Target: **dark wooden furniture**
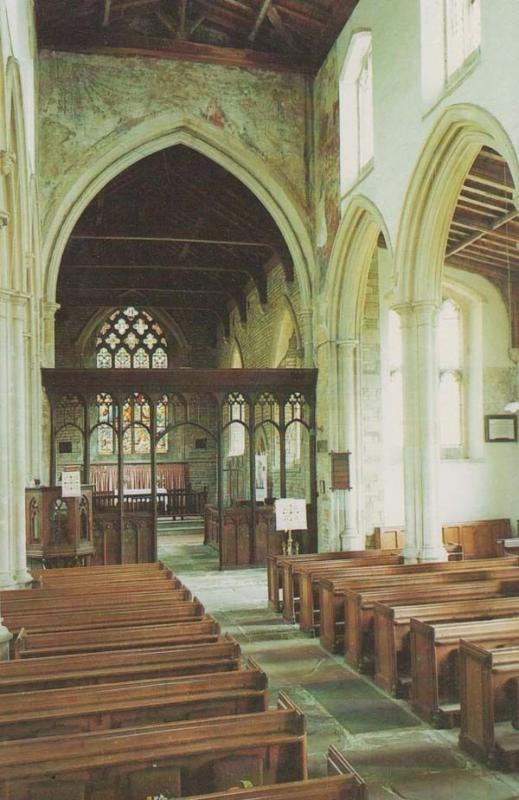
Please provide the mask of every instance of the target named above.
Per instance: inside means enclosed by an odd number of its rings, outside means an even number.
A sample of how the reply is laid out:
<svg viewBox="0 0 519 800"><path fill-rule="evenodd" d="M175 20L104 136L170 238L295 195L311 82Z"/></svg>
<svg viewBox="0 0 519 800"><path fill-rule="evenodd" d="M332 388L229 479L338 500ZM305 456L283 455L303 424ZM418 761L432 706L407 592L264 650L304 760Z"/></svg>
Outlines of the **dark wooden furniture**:
<svg viewBox="0 0 519 800"><path fill-rule="evenodd" d="M460 713L459 688L459 648L461 638L487 650L519 645L519 616L511 618L494 618L490 620L441 623L437 624L425 623L418 619L411 619L411 692L410 697L414 712L437 727L450 728L459 725Z"/></svg>
<svg viewBox="0 0 519 800"><path fill-rule="evenodd" d="M459 654L460 659L459 668L460 677L461 725L459 740L460 746L473 755L487 762L490 766L505 769L517 769L519 762L519 733L508 725L501 725L496 732L496 723L510 721L515 713L517 686L519 675L519 647L504 648L491 650L461 639Z"/></svg>
<svg viewBox="0 0 519 800"><path fill-rule="evenodd" d="M27 554L29 567L51 567L68 566L80 564L87 565L91 562L94 552L93 503L93 490L91 486L82 486L80 497L61 497L61 487L47 487L39 486L26 489L25 499L26 513L26 532Z"/></svg>

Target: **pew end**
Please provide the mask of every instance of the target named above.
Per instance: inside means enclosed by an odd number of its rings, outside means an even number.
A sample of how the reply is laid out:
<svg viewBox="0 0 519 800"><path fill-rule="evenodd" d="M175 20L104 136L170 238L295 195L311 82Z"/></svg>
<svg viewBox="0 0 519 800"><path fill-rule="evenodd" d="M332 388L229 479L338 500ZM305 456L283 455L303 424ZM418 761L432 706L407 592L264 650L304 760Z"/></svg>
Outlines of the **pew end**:
<svg viewBox="0 0 519 800"><path fill-rule="evenodd" d="M351 795L358 800L367 800L368 796L367 789L365 782L356 771L343 753L334 745L330 745L327 752L327 773L329 776L338 775L350 775L354 781L356 786L356 793Z"/></svg>

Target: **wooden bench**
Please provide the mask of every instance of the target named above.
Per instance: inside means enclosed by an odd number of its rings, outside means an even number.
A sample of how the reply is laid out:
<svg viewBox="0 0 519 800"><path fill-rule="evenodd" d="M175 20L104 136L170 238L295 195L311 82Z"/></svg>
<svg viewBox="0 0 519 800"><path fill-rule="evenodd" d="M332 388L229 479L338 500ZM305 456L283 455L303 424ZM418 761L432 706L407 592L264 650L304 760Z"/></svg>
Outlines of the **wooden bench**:
<svg viewBox="0 0 519 800"><path fill-rule="evenodd" d="M324 778L316 778L303 781L294 781L282 784L258 786L251 788L233 788L226 791L202 795L191 796L188 800L367 800L367 789L364 782L341 753L333 746L329 747L327 760L328 776Z"/></svg>
<svg viewBox="0 0 519 800"><path fill-rule="evenodd" d="M444 600L446 591L444 584L421 585L417 586L388 586L360 591L356 589L347 589L345 593L345 617L344 646L345 658L350 664L361 671L372 670L374 663L374 637L373 612L374 604L378 602L393 606L435 602ZM485 580L449 583L448 590L449 600L504 596L515 596L519 594L519 580L515 578L504 579L497 578Z"/></svg>
<svg viewBox="0 0 519 800"><path fill-rule="evenodd" d="M51 612L63 612L69 610L77 610L97 608L131 607L148 606L170 604L174 602L192 600L189 589L166 588L134 593L111 592L97 593L87 597L83 594L62 594L58 595L50 594L45 590L35 592L27 591L0 592L0 606L3 614L36 611L47 609ZM4 594L10 595L5 598Z"/></svg>
<svg viewBox="0 0 519 800"><path fill-rule="evenodd" d="M500 725L496 733L496 724L505 722L513 718L517 694L517 680L519 676L519 647L505 648L489 650L461 639L459 653L459 668L461 711L459 743L461 747L476 757L486 761L490 766L505 769L517 769L519 765L519 733L509 725Z"/></svg>
<svg viewBox="0 0 519 800"><path fill-rule="evenodd" d="M305 718L285 695L280 695L280 709L259 714L250 714L186 721L124 729L28 739L3 742L0 748L0 797L4 800L32 800L36 797L52 800L83 800L87 795L90 800L103 796L103 800L138 800L161 793L168 797L222 791L244 779L256 784L270 784L307 779Z"/></svg>
<svg viewBox="0 0 519 800"><path fill-rule="evenodd" d="M83 686L79 693L77 687L14 693L3 696L0 705L0 739L4 740L82 732L169 722L180 720L261 712L267 709L267 679L265 674L250 658L240 670L196 675Z"/></svg>
<svg viewBox="0 0 519 800"><path fill-rule="evenodd" d="M280 593L283 589L283 570L286 565L346 559L371 556L384 555L379 550L368 550L344 551L337 551L292 555L293 556L281 555L267 555L267 562L268 599L270 607L277 611L282 611L282 601L280 597ZM297 597L297 576L295 576L295 587L292 588L291 594Z"/></svg>
<svg viewBox="0 0 519 800"><path fill-rule="evenodd" d="M220 631L218 623L210 616L205 616L202 620L191 622L178 622L173 624L151 625L106 629L90 629L55 631L41 633L22 630L17 637L14 650L15 658L37 658L45 656L123 649L130 649L178 645L182 644L210 642L216 640Z"/></svg>
<svg viewBox="0 0 519 800"><path fill-rule="evenodd" d="M343 559L325 560L318 562L292 563L282 564L282 579L283 605L282 614L285 621L291 623L297 618L297 609L301 613L303 578L309 575L317 575L332 570L351 569L354 563L357 569L365 565L371 567L379 565L401 564L403 560L401 555L387 551L375 551L370 555L364 555L369 551L358 551L358 555L353 558L349 556ZM299 589L299 597L296 596ZM303 623L299 617L300 624Z"/></svg>
<svg viewBox="0 0 519 800"><path fill-rule="evenodd" d="M513 577L519 568L516 560L511 561L505 558L465 562L436 562L420 564L375 566L370 570L355 574L352 568L331 574L311 576L310 580L319 593L319 630L321 645L331 652L340 651L342 642L338 641L344 621L345 593L352 585L352 580L366 576L368 582L364 585L374 587L378 578L380 585L417 585L416 579L419 575L420 585L448 582L458 582L489 579L495 577ZM307 604L312 605L315 601L313 585L309 591L301 581L301 618L303 614L303 609ZM315 611L304 611L305 615L314 616Z"/></svg>
<svg viewBox="0 0 519 800"><path fill-rule="evenodd" d="M44 611L40 613L33 611L15 611L3 613L4 623L14 634L25 627L30 627L31 632L62 631L76 631L93 629L112 629L171 623L178 621L202 619L205 609L196 599L192 601L185 601L169 604L143 605L132 608L116 606L112 608L98 607L68 611Z"/></svg>
<svg viewBox="0 0 519 800"><path fill-rule="evenodd" d="M494 597L487 598L395 607L377 603L374 607L375 661L375 680L381 687L394 694L405 694L410 684L410 619L416 618L426 622L448 622L491 619L495 617L513 617L519 615L519 597Z"/></svg>
<svg viewBox="0 0 519 800"><path fill-rule="evenodd" d="M418 619L411 619L411 688L410 699L414 712L437 727L450 728L459 725L460 712L459 691L458 656L460 640L466 640L488 650L492 649L519 645L519 617L499 618L490 620L432 624L423 622Z"/></svg>
<svg viewBox="0 0 519 800"><path fill-rule="evenodd" d="M69 687L75 687L130 680L184 676L208 672L232 671L238 669L240 664L240 648L237 642L227 634L201 644L188 643L169 647L110 651L14 660L0 663L0 695L11 693Z"/></svg>

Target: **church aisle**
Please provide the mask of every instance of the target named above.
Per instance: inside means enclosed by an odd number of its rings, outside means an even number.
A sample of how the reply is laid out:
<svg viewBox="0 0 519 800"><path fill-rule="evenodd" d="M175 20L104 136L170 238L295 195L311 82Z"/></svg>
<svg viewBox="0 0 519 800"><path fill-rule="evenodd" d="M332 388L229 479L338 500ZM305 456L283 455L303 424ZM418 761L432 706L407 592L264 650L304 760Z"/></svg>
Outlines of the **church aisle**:
<svg viewBox="0 0 519 800"><path fill-rule="evenodd" d="M159 543L159 557L178 574L181 579L219 621L223 632L228 632L240 643L244 655L253 657L268 675L271 706L280 688L286 691L307 716L310 778L324 775L326 751L330 743L345 751L348 758L369 785L369 800L462 800L517 800L519 796L519 775L491 772L471 759L457 747L457 731L434 731L412 714L405 702L391 698L366 678L349 669L340 657L331 655L322 649L318 642L302 634L297 626L283 623L280 616L268 609L266 597L266 571L261 569L219 572L216 553L202 544L200 535L162 536Z"/></svg>

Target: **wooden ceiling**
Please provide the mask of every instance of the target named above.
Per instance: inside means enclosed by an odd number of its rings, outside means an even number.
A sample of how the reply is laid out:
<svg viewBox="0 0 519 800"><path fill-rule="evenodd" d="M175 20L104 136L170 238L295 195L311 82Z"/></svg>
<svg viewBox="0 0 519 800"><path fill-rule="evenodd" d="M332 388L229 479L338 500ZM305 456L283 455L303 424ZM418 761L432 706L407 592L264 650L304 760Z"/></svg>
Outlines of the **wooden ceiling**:
<svg viewBox="0 0 519 800"><path fill-rule="evenodd" d="M230 310L237 308L243 321L247 317L247 293L255 286L262 304L267 304L267 273L270 265L282 262L287 280L293 280L293 264L281 234L265 208L248 189L220 166L187 147L176 146L142 159L110 182L87 208L76 225L63 256L58 287L58 301L63 307L116 306L123 302L175 310L199 312L228 328Z"/></svg>
<svg viewBox="0 0 519 800"><path fill-rule="evenodd" d="M235 66L314 73L323 62L329 50L359 0L35 0L39 49L149 56L230 64Z"/></svg>
<svg viewBox="0 0 519 800"><path fill-rule="evenodd" d="M451 224L446 248L445 263L450 265L483 275L499 288L507 305L512 311L512 341L515 347L519 344L519 213L513 201L515 192L513 180L507 164L501 155L484 146L475 160L462 186Z"/></svg>

